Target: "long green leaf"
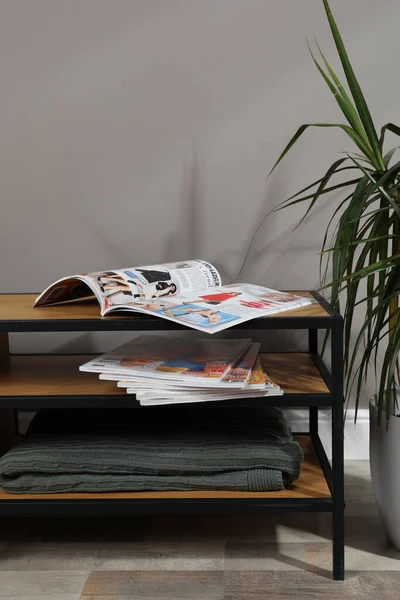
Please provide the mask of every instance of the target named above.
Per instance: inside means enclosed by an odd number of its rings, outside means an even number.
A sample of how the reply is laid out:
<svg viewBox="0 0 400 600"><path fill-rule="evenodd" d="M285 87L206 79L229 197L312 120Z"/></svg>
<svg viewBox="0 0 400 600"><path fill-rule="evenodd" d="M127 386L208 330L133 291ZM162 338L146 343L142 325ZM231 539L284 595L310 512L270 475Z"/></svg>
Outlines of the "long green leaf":
<svg viewBox="0 0 400 600"><path fill-rule="evenodd" d="M350 277L347 291L347 295L345 317L345 363L348 364L349 349L350 343L350 333L353 320L353 316L356 303L356 297L358 290L360 279L356 279L353 281ZM378 247L380 246L375 243L375 237L382 227L382 221L381 217L374 221L368 240L364 244L364 246L359 256L356 264L355 271L358 272L362 270L369 255L369 266L373 265L377 263ZM375 279L375 272L373 271L367 278L367 289L371 282L371 277ZM382 240L384 240L386 236L381 236ZM368 340L369 338L370 330L368 330ZM379 274L384 273L382 270Z"/></svg>
<svg viewBox="0 0 400 600"><path fill-rule="evenodd" d="M358 409L361 390L362 386L366 379L370 360L371 354L374 348L377 347L388 334L387 332L386 332L373 339L371 345L364 350L361 362L354 375L356 377L358 372L358 378L355 402L356 404L356 415ZM382 407L384 396L384 392L382 393L379 389L378 394L378 422L380 422L381 417ZM380 381L386 379L382 371ZM388 405L386 405L386 411L388 415Z"/></svg>
<svg viewBox="0 0 400 600"><path fill-rule="evenodd" d="M324 180L324 176L303 188L288 198L278 204L271 212L276 209L280 207L291 200L299 196L303 193L309 190L318 185ZM344 171L351 170L360 170L355 164L343 167L336 169L335 175ZM342 163L348 160L347 156L345 159L341 159ZM309 196L312 197L312 194Z"/></svg>
<svg viewBox="0 0 400 600"><path fill-rule="evenodd" d="M400 264L396 264L390 269L387 276L383 282L380 273L379 275L379 279L377 287L379 294L377 304L381 309L381 316L389 312L389 318L388 322L390 325L391 315L390 310L394 298L399 296L400 288L399 290L400 272ZM378 355L378 345L376 345L375 352L375 364L376 366ZM382 324L377 321L376 331L379 332L382 328ZM387 332L390 340L390 327Z"/></svg>
<svg viewBox="0 0 400 600"><path fill-rule="evenodd" d="M356 144L369 160L376 166L376 160L373 153L357 112L349 98L345 99L340 92L331 81L325 73L315 57L307 41L308 47L312 58L318 70L331 91L344 115L353 129L356 136L354 140ZM327 67L332 71L324 57ZM333 75L337 80L336 75ZM340 83L338 84L342 87Z"/></svg>
<svg viewBox="0 0 400 600"><path fill-rule="evenodd" d="M287 154L301 136L307 129L311 127L324 128L339 128L343 130L353 141L357 146L362 140L358 135L350 126L342 124L320 123L311 123L300 126L294 135L284 149L276 162L273 166L268 175L268 178L278 165Z"/></svg>
<svg viewBox="0 0 400 600"><path fill-rule="evenodd" d="M320 255L320 265L319 263L320 280L323 285L326 281L327 273L329 266L329 258L326 262L324 272L322 269L322 262L325 251L327 240L332 223L334 219L338 213L343 207L345 203L349 201L353 194L350 194L341 201L339 205L335 210L332 215L326 227L326 228L322 245L322 249Z"/></svg>
<svg viewBox="0 0 400 600"><path fill-rule="evenodd" d="M366 317L364 322L361 326L358 334L355 340L352 352L351 361L349 367L349 372L352 373L357 360L358 352L363 341L364 335L368 327L370 327L374 320L376 321L373 338L364 352L365 362L367 362L377 341L378 342L384 337L388 335L385 331L382 335L381 332L387 325L390 319L385 317L386 310L382 310L382 304L374 308ZM363 363L361 363L353 375L352 378L347 380L346 391L346 395L348 394L356 376L360 371L363 372Z"/></svg>
<svg viewBox="0 0 400 600"><path fill-rule="evenodd" d="M384 170L384 166L376 130L369 110L365 99L351 64L341 36L327 0L323 0L324 7L335 43L343 68L347 81L357 109L370 143L371 147L378 162L380 169Z"/></svg>
<svg viewBox="0 0 400 600"><path fill-rule="evenodd" d="M400 136L400 127L392 123L387 123L389 124L386 124L382 127L380 136L379 145L382 152L385 135L385 134L387 130L395 134L396 135Z"/></svg>
<svg viewBox="0 0 400 600"><path fill-rule="evenodd" d="M397 236L391 235L381 235L383 236L379 236L369 239L370 238L357 239L356 241L352 241L350 245L357 245L364 244L367 242L375 242L380 240L385 239L391 240L396 239Z"/></svg>
<svg viewBox="0 0 400 600"><path fill-rule="evenodd" d="M385 204L384 206L376 209L372 211L364 213L363 214L360 218L360 220L362 219L369 218L370 220L374 220L374 219L378 214L383 212L387 212L388 208L389 207ZM376 202L380 197L379 195L378 199L375 195L373 202Z"/></svg>
<svg viewBox="0 0 400 600"><path fill-rule="evenodd" d="M373 153L371 148L364 128L357 111L352 101L348 95L343 85L324 55L316 39L315 42L326 67L345 105L350 117L349 122L353 128L360 136L368 147L370 152Z"/></svg>
<svg viewBox="0 0 400 600"><path fill-rule="evenodd" d="M349 154L349 157L359 168L364 174L373 184L373 188L372 192L378 190L386 199L390 205L400 218L400 207L397 203L386 191L383 186L390 178L394 174L398 174L400 171L400 162L396 163L392 168L384 172L377 182L372 175L367 171L364 168L356 159Z"/></svg>
<svg viewBox="0 0 400 600"><path fill-rule="evenodd" d="M381 414L383 402L385 402L386 414L386 418L389 418L392 406L391 400L393 388L393 378L395 367L395 365L400 348L400 337L398 333L400 330L400 320L398 320L395 329L394 336L390 342L386 351L382 365L378 399L378 414Z"/></svg>
<svg viewBox="0 0 400 600"><path fill-rule="evenodd" d="M354 270L353 263L355 259L356 249L352 243L358 239L357 234L360 216L362 213L366 198L368 198L367 190L371 187L366 176L359 183L356 188L347 209L340 220L338 229L337 238L341 247L337 250L339 258L339 277L343 279L345 273L348 278L346 306L345 311L345 328L344 332L345 346L345 364L347 364L348 350L350 342L351 325L353 314L355 301L358 291L359 281L352 278ZM364 265L362 255L368 252L366 244L356 265L356 270L358 270ZM342 251L345 247L346 251ZM349 221L353 222L351 225Z"/></svg>
<svg viewBox="0 0 400 600"><path fill-rule="evenodd" d="M375 285L375 273L372 273L367 279L367 296L368 296L366 313L369 314L372 312L374 303L373 302L373 293ZM377 245L373 244L370 251L370 261L373 263L377 261L378 255L379 250ZM369 324L367 330L367 339L369 343L371 337L372 329L371 324Z"/></svg>
<svg viewBox="0 0 400 600"><path fill-rule="evenodd" d="M358 407L359 397L363 379L366 377L368 366L373 348L377 350L378 346L382 339L388 335L387 327L390 317L386 317L388 310L388 304L393 296L399 293L398 291L392 292L389 284L385 286L384 293L378 304L371 313L366 316L366 320L361 329L355 343L351 359L350 372L352 371L358 351L365 329L371 325L372 321L375 321L374 330L363 353L362 359L351 380L348 378L346 390L347 395L358 373L358 381L356 399L356 410Z"/></svg>
<svg viewBox="0 0 400 600"><path fill-rule="evenodd" d="M338 280L324 286L320 289L325 289L329 287L334 284L338 284L340 281L344 282L352 278L356 279L357 278L362 279L368 276L373 272L378 272L382 270L387 269L394 264L396 260L400 260L400 253L397 255L389 257L385 260L377 262L356 272L349 276L344 277Z"/></svg>
<svg viewBox="0 0 400 600"><path fill-rule="evenodd" d="M271 210L269 214L276 212L294 205L311 199L315 197L315 192L309 195L299 198L292 201L286 200L279 204L278 206ZM353 185L356 185L360 180L360 178L356 178L358 179L349 180L333 186L327 187L320 191L319 195L326 194L337 190L343 188Z"/></svg>
<svg viewBox="0 0 400 600"><path fill-rule="evenodd" d="M400 147L398 146L390 150L384 157L384 163L386 168L389 168L389 164L391 159L395 153Z"/></svg>
<svg viewBox="0 0 400 600"><path fill-rule="evenodd" d="M331 166L326 173L318 187L314 195L306 212L300 221L297 226L298 228L302 224L317 201L320 196L325 192L326 194L326 186L335 172L338 167L344 161L341 159L331 165ZM347 182L343 182L346 184L342 187L346 187L350 184Z"/></svg>

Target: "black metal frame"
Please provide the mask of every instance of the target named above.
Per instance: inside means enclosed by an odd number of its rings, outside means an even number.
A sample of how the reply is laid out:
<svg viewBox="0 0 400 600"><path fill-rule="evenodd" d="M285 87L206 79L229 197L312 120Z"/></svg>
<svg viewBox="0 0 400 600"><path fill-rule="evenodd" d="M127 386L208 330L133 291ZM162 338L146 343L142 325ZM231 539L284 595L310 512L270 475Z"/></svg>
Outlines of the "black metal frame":
<svg viewBox="0 0 400 600"><path fill-rule="evenodd" d="M331 498L282 499L278 498L246 498L234 499L230 498L122 499L54 500L43 499L33 500L0 500L0 516L19 516L59 514L91 514L173 513L186 514L204 513L215 514L230 514L248 512L252 514L288 510L332 512L333 529L333 579L344 580L344 483L343 460L343 319L317 292L312 293L327 313L327 317L295 316L284 316L255 319L236 327L236 329L258 330L275 329L308 329L309 352L330 393L324 394L293 394L267 399L246 399L246 406L256 406L268 404L281 407L309 407L309 434L331 493ZM188 328L168 321L147 317L133 319L122 314L104 319L35 321L0 321L0 331L15 332L51 331L152 330L179 330ZM117 407L140 406L132 400L129 404L125 396L57 396L57 404L52 396L39 397L35 396L5 397L0 395L0 408L30 410L57 406L61 408ZM319 407L332 407L332 467L329 461L318 434L318 421ZM330 374L318 352L318 329L331 330L331 372ZM244 405L240 400L221 402L226 407Z"/></svg>

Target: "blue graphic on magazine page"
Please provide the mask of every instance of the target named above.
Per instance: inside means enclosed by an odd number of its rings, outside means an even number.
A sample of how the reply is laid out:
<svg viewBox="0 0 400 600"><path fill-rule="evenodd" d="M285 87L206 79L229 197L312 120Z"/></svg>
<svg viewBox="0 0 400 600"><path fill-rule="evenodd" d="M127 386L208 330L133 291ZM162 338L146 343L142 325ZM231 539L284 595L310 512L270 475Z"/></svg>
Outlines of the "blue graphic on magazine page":
<svg viewBox="0 0 400 600"><path fill-rule="evenodd" d="M157 312L165 314L166 316L173 317L187 323L198 325L204 327L210 327L222 324L236 320L240 317L236 315L228 314L218 310L205 308L202 306L197 306L193 304L185 304L183 305L179 305L170 309L165 309Z"/></svg>

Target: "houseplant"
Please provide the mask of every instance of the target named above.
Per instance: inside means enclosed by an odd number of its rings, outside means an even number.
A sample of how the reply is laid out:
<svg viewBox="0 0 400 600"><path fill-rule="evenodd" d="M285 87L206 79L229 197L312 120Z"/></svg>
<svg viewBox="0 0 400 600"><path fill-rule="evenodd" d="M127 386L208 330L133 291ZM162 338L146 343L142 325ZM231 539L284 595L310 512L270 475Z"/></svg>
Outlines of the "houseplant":
<svg viewBox="0 0 400 600"><path fill-rule="evenodd" d="M346 395L354 392L356 413L359 405L360 394L369 371L373 366L376 373L376 394L370 405L371 440L370 451L373 486L379 510L392 541L400 549L400 472L397 461L400 451L400 417L396 415L400 374L399 363L400 337L399 299L400 285L400 163L395 156L397 148L385 149L387 132L400 136L400 127L392 123L385 124L378 133L350 61L327 0L322 0L347 83L349 92L344 87L317 44L318 57L309 49L316 67L331 91L345 118L344 124L314 123L301 126L286 146L273 167L271 173L309 127L340 128L350 139L354 151L346 153L329 167L324 175L280 204L273 210L279 210L304 202L308 205L302 223L310 211L325 195L338 190L344 193L339 203L332 204L332 217L326 228L321 255L321 272L322 288L330 288L332 305L343 312L345 322L345 341ZM356 309L363 318L363 323L351 348L350 341ZM329 283L327 273L331 272Z"/></svg>

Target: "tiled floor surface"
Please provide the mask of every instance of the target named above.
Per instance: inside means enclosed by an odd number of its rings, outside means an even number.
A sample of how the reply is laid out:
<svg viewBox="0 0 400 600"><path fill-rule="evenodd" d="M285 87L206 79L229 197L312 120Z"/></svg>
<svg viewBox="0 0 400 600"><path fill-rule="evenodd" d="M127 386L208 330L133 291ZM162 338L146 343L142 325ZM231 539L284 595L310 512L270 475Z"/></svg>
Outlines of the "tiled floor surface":
<svg viewBox="0 0 400 600"><path fill-rule="evenodd" d="M129 519L20 520L0 522L0 600L176 600L180 599L213 600L273 600L290 599L391 600L400 597L400 553L390 545L382 528L374 503L370 484L368 462L346 462L346 582L333 582L331 578L331 515L323 513L289 513L267 517L140 517Z"/></svg>

